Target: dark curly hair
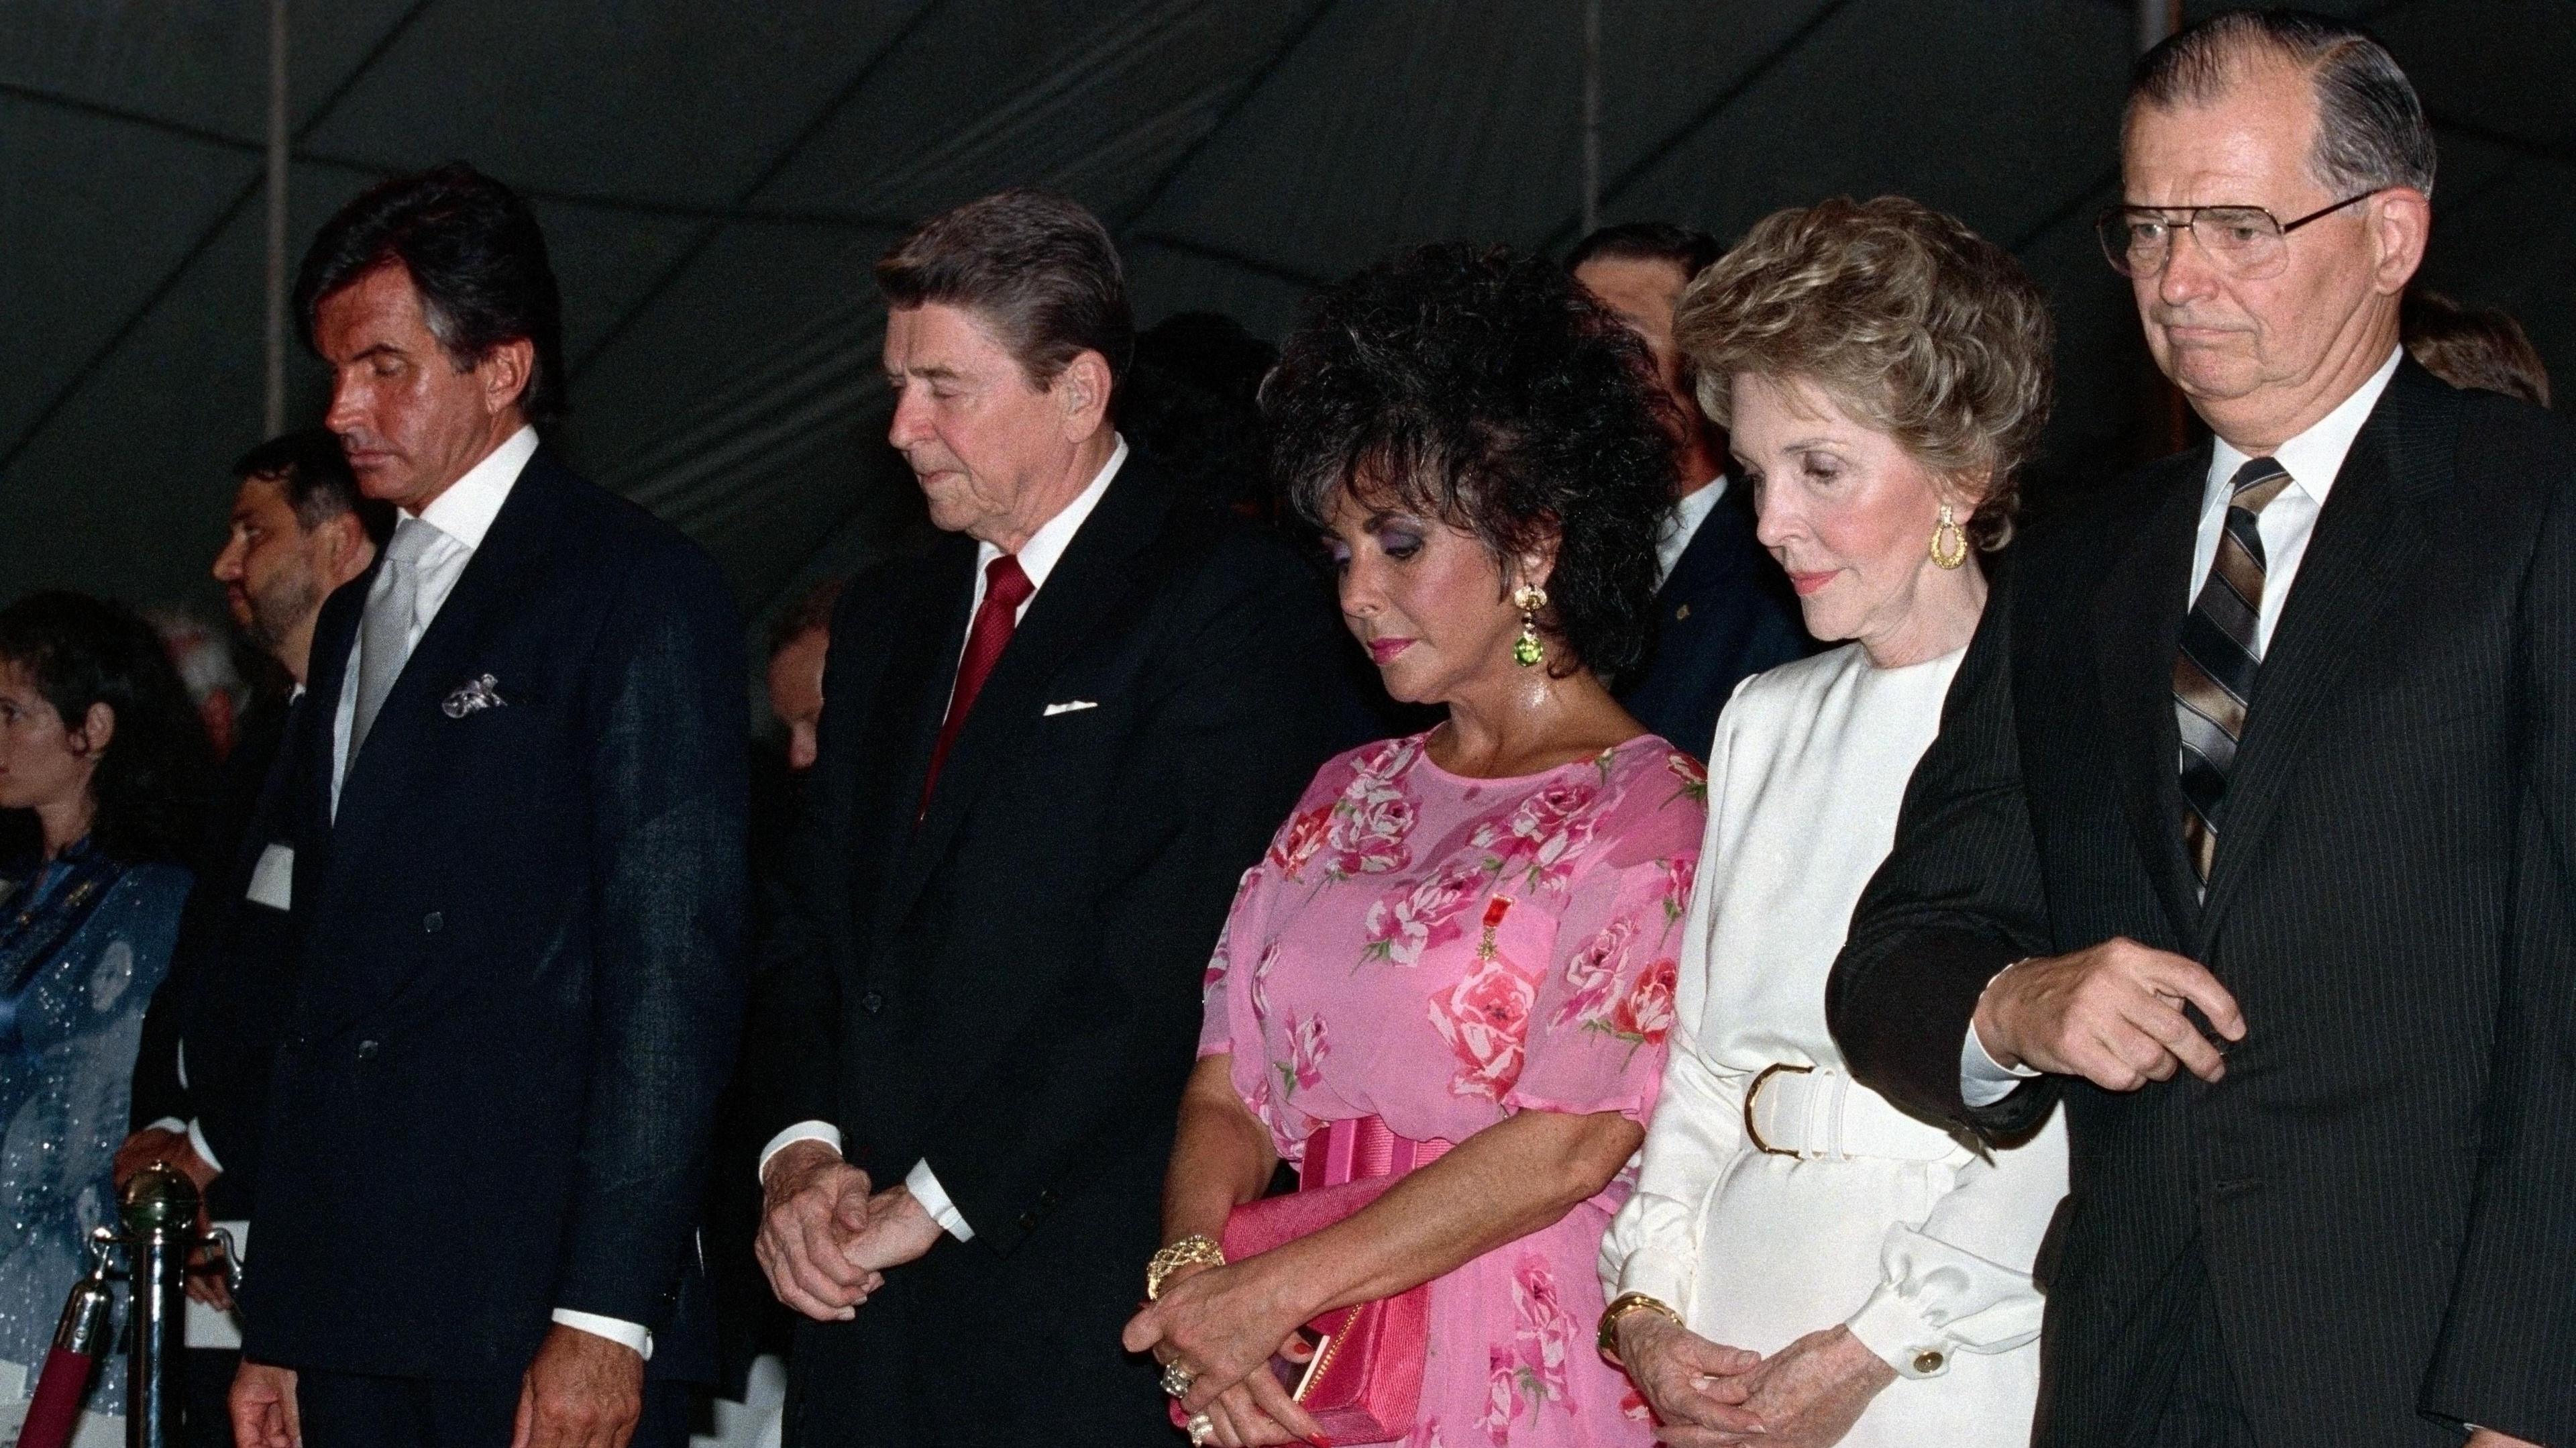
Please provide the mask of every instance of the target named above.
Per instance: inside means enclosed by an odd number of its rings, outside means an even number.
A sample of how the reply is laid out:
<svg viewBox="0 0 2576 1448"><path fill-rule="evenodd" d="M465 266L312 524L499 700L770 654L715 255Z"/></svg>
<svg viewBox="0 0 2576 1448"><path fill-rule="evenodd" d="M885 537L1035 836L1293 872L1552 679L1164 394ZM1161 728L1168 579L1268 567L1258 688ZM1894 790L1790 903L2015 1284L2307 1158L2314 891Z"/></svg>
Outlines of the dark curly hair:
<svg viewBox="0 0 2576 1448"><path fill-rule="evenodd" d="M1563 676L1579 665L1610 677L1636 664L1645 649L1656 576L1656 542L1671 504L1672 444L1645 386L1653 371L1639 339L1555 264L1502 249L1448 244L1422 247L1362 271L1309 299L1261 396L1272 427L1271 460L1288 506L1309 525L1325 527L1337 496L1347 491L1375 506L1399 506L1474 535L1497 562L1557 542L1541 626L1557 643L1552 671Z"/></svg>
<svg viewBox="0 0 2576 1448"><path fill-rule="evenodd" d="M191 862L198 844L199 817L210 768L210 751L201 721L155 630L130 609L73 591L46 591L25 596L0 612L0 662L20 669L68 727L78 729L92 705L104 703L114 712L114 733L90 781L96 808L90 839L104 854L122 863Z"/></svg>

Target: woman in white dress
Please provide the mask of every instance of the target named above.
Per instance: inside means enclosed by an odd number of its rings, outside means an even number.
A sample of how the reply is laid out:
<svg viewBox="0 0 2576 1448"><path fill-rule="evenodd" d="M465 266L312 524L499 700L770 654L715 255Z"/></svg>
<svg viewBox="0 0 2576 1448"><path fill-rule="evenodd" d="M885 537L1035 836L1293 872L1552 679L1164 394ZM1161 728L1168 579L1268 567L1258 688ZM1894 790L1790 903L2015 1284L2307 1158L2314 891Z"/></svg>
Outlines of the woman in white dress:
<svg viewBox="0 0 2576 1448"><path fill-rule="evenodd" d="M1906 782L1939 726L1942 703L1988 592L1979 556L2009 538L2015 470L2033 446L2049 405L2051 330L2043 298L2009 255L1936 211L1885 197L1863 205L1843 199L1772 215L1690 287L1674 329L1757 503L1759 535L1796 587L1810 632L1847 645L1745 681L1720 719L1709 757L1708 825L1685 930L1670 1055L1644 1147L1641 1182L1604 1239L1602 1350L1623 1364L1673 1444L1999 1446L2027 1441L2037 1382L2041 1298L2030 1268L2066 1179L2062 1128L2053 1120L2027 1142L1985 1155L1900 1111L1849 1077L1825 1023L1824 986L1858 898L1891 844Z"/></svg>

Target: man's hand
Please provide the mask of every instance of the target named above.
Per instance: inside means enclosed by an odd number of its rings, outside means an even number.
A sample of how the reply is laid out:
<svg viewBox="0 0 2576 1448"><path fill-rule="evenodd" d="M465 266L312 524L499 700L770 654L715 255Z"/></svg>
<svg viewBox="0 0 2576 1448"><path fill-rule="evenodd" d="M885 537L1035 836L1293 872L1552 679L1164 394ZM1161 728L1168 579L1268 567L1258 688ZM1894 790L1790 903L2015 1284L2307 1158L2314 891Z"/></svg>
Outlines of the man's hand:
<svg viewBox="0 0 2576 1448"><path fill-rule="evenodd" d="M2540 1445L2493 1430L2481 1428L2472 1432L2463 1448L2542 1448Z"/></svg>
<svg viewBox="0 0 2576 1448"><path fill-rule="evenodd" d="M1758 1353L1715 1343L1656 1313L1632 1310L1617 1323L1618 1359L1660 1423L1658 1441L1679 1448L1725 1448L1751 1441L1767 1441L1768 1426L1744 1405L1749 1395L1746 1376L1763 1362Z"/></svg>
<svg viewBox="0 0 2576 1448"><path fill-rule="evenodd" d="M855 1307L883 1283L876 1270L851 1261L847 1250L868 1228L871 1182L866 1173L845 1163L830 1145L805 1140L785 1146L770 1160L763 1174L764 1214L754 1251L778 1299L788 1307L818 1321L847 1320L855 1316Z"/></svg>
<svg viewBox="0 0 2576 1448"><path fill-rule="evenodd" d="M935 1246L944 1230L905 1186L900 1184L875 1195L868 1203L867 1227L845 1245L844 1254L854 1266L876 1272L913 1262Z"/></svg>
<svg viewBox="0 0 2576 1448"><path fill-rule="evenodd" d="M1759 1416L1768 1433L1759 1441L1785 1448L1827 1448L1842 1441L1875 1396L1897 1378L1897 1372L1842 1325L1801 1336L1770 1357L1744 1380L1750 1392L1745 1406Z"/></svg>
<svg viewBox="0 0 2576 1448"><path fill-rule="evenodd" d="M2205 1037L2181 1008L2192 1004L2226 1041L2242 1040L2247 1028L2233 998L2207 969L2188 959L2116 937L2079 952L2017 963L1989 982L1976 1007L1972 1025L1988 1054L2008 1068L2022 1063L2045 1073L2081 1076L2106 1089L2125 1092L2171 1078L2179 1068L2213 1083L2226 1071L2220 1047Z"/></svg>
<svg viewBox="0 0 2576 1448"><path fill-rule="evenodd" d="M302 1448L296 1373L289 1369L243 1359L229 1393L228 1406L234 1440L239 1448Z"/></svg>
<svg viewBox="0 0 2576 1448"><path fill-rule="evenodd" d="M524 1379L510 1448L626 1448L641 1416L644 1362L632 1348L594 1334L557 1324L551 1327Z"/></svg>
<svg viewBox="0 0 2576 1448"><path fill-rule="evenodd" d="M220 1173L196 1151L187 1133L149 1127L132 1134L116 1153L112 1167L112 1181L120 1191L138 1174L155 1163L166 1165L186 1176L198 1188L200 1203L195 1232L202 1243L210 1234L211 1222L204 1205L204 1195ZM188 1297L221 1311L229 1311L232 1305L221 1268L221 1258L202 1245L192 1250L184 1279Z"/></svg>

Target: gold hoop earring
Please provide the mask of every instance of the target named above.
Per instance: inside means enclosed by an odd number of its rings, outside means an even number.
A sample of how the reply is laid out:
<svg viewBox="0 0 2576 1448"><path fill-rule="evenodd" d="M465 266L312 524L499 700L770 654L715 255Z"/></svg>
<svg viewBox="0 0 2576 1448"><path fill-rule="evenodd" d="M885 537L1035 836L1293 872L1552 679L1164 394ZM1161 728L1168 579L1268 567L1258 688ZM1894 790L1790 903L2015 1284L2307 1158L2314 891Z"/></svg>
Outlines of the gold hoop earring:
<svg viewBox="0 0 2576 1448"><path fill-rule="evenodd" d="M1523 668L1538 666L1544 660L1544 646L1537 629L1536 614L1548 603L1548 596L1544 589L1535 585L1524 584L1514 591L1511 602L1522 612L1522 628L1512 647L1514 661Z"/></svg>
<svg viewBox="0 0 2576 1448"><path fill-rule="evenodd" d="M1945 570L1955 570L1963 566L1968 557L1969 547L1964 531L1955 518L1951 506L1944 503L1940 508L1938 521L1932 536L1929 553L1936 566Z"/></svg>

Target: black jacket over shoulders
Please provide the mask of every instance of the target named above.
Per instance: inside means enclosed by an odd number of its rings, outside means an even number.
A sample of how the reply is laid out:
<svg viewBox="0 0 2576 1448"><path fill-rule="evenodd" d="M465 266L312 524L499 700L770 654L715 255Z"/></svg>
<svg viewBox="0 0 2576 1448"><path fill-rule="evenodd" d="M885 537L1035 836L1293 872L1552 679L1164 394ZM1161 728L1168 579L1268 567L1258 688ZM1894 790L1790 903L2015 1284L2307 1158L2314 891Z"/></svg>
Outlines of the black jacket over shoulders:
<svg viewBox="0 0 2576 1448"><path fill-rule="evenodd" d="M1277 539L1190 498L1148 458L1131 454L1028 607L947 757L925 816L916 810L969 621L977 544L960 534L852 581L834 617L818 763L807 777L794 927L775 944L794 1029L778 1041L792 1085L777 1125L822 1118L844 1131L846 1155L884 1187L925 1158L975 1237L941 1240L843 1324L800 1323L787 1441L801 1444L1148 1443L1169 1435L1152 1366L1117 1343L1159 1235L1159 1190L1201 1018L1200 983L1236 885L1318 766L1348 740L1335 618L1312 573Z"/></svg>
<svg viewBox="0 0 2576 1448"><path fill-rule="evenodd" d="M2270 644L2240 742L2205 903L2184 860L2171 672L2186 596L2208 448L2148 467L2097 512L2029 532L1998 585L1907 798L1894 851L1863 898L1828 992L1832 1028L1860 1077L1919 1115L1997 1135L2030 1122L2062 1095L2069 1123L2072 1188L2042 1259L2049 1299L2038 1444L2090 1448L2130 1442L2162 1409L2183 1284L2205 1282L2245 1416L2269 1445L2456 1444L2461 1421L2546 1443L2576 1442L2576 686L2576 434L2548 415L2489 394L2457 392L2403 362L2358 436L2325 504ZM1980 1112L1961 1102L1959 1054L1979 990L2013 958L2079 949L2118 935L2202 961L2235 996L2249 1027L2216 1085L2185 1076L2125 1094L2049 1077Z"/></svg>
<svg viewBox="0 0 2576 1448"><path fill-rule="evenodd" d="M244 1305L250 1356L299 1368L444 1380L517 1376L562 1308L633 1321L656 1333L655 1375L702 1373L711 1365L701 1288L694 1241L710 1115L731 1064L742 1001L746 697L737 614L713 562L666 524L576 477L540 448L396 681L331 813L332 726L372 572L335 593L317 623L311 691L288 746L295 800L293 914L302 937L301 966L275 1062Z"/></svg>

